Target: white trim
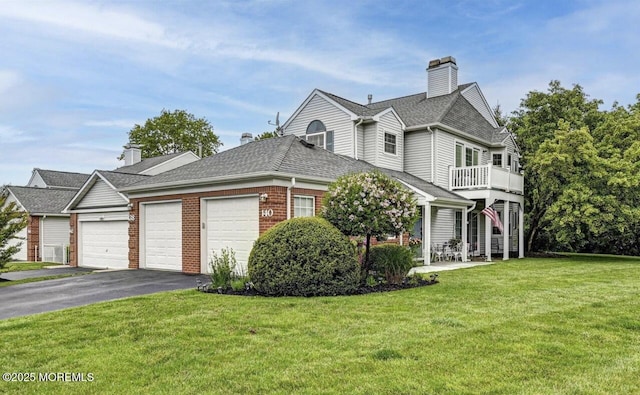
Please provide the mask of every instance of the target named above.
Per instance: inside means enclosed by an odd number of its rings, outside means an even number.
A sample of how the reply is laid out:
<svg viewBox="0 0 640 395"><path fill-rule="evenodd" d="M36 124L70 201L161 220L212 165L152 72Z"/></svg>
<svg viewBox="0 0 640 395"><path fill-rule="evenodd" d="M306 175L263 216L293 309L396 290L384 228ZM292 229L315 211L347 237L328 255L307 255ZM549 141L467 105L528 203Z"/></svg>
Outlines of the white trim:
<svg viewBox="0 0 640 395"><path fill-rule="evenodd" d="M347 109L343 106L333 100L317 89L314 89L310 95L307 98L296 110L283 125L282 128L285 132L289 125L302 111L315 96L319 96L325 100L330 104L334 106L345 113L351 117L351 120L355 120L359 117L356 114Z"/></svg>
<svg viewBox="0 0 640 395"><path fill-rule="evenodd" d="M388 107L388 108L378 113L372 117L373 122L374 121L379 122L382 116L386 115L388 113L392 113L396 119L400 124L403 131L406 127L405 123L402 120L399 115L395 110L393 107Z"/></svg>
<svg viewBox="0 0 640 395"><path fill-rule="evenodd" d="M200 158L200 157L191 151L188 151L169 159L149 168L139 172L138 175L145 175L152 170L164 165L172 162L184 157L185 155L189 155L190 154L195 160L196 161L202 158Z"/></svg>
<svg viewBox="0 0 640 395"><path fill-rule="evenodd" d="M323 145L321 146L314 144L316 143L311 143L313 144L317 147L324 149L326 149L326 139L327 141L326 135L327 131L325 130L326 131L317 132L313 133L305 134L305 138L307 142L309 142L308 138L311 137L313 137L321 135L323 136L322 143L323 141Z"/></svg>
<svg viewBox="0 0 640 395"><path fill-rule="evenodd" d="M307 199L311 199L312 201L311 210L312 208L312 213L310 216L312 217L316 215L315 209L316 197L312 195L308 195L294 194L293 199L293 217L296 218L295 212L296 210L296 198Z"/></svg>
<svg viewBox="0 0 640 395"><path fill-rule="evenodd" d="M101 174L99 170L95 170L62 211L62 213L70 213L73 208L84 198L89 191L95 184L99 178L104 182L117 194L124 200L124 204L130 203L128 197L122 193Z"/></svg>
<svg viewBox="0 0 640 395"><path fill-rule="evenodd" d="M398 156L398 133L395 133L382 128L383 141L382 153L389 156L396 157ZM394 136L395 137L394 148L395 153L387 152L386 150L386 146L387 142L386 139L386 135Z"/></svg>

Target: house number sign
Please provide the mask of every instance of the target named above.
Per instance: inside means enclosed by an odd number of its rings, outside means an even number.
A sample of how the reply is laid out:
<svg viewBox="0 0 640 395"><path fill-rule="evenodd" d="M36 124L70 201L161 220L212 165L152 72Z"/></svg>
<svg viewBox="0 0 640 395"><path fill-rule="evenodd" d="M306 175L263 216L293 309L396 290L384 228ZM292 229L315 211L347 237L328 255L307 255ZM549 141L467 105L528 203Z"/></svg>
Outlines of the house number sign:
<svg viewBox="0 0 640 395"><path fill-rule="evenodd" d="M264 217L272 217L273 215L273 209L264 209L262 210L261 211L261 216Z"/></svg>

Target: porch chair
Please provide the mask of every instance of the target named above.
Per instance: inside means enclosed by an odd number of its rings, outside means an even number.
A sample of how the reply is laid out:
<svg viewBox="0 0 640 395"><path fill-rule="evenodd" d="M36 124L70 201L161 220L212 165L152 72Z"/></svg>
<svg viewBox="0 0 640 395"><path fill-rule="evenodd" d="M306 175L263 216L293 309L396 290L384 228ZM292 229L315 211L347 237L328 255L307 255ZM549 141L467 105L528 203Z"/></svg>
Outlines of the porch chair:
<svg viewBox="0 0 640 395"><path fill-rule="evenodd" d="M431 248L432 256L432 260L434 261L439 260L437 261L442 261L443 259L443 250L441 245L439 245L432 243Z"/></svg>
<svg viewBox="0 0 640 395"><path fill-rule="evenodd" d="M467 243L461 242L460 241L453 249L453 257L456 262L458 261L462 261L462 253L464 246Z"/></svg>

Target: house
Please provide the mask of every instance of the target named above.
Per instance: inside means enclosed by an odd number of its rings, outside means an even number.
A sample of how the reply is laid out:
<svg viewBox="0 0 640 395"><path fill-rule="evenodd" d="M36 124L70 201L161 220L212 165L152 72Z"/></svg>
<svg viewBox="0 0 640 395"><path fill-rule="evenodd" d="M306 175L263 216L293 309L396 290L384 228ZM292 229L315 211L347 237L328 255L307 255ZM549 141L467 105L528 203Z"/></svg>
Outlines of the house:
<svg viewBox="0 0 640 395"><path fill-rule="evenodd" d="M130 203L127 195L119 192L120 189L195 161L201 158L191 152L182 152L150 158L142 159L140 145L129 144L124 147L124 157L125 165L112 171L95 170L82 185L67 201L62 211L70 218L70 246L71 265L96 268L123 269L128 267L130 250L129 239Z"/></svg>
<svg viewBox="0 0 640 395"><path fill-rule="evenodd" d="M129 268L159 269L181 271L187 273L208 273L208 265L213 253L227 247L234 248L240 271L246 271L250 250L258 236L277 223L292 217L316 215L321 206L322 196L337 177L350 173L380 170L401 182L416 193L423 202L430 201L452 209L464 209L473 203L454 193L405 172L384 168L344 155L337 155L292 135L248 143L118 189L120 193L127 195L129 200Z"/></svg>
<svg viewBox="0 0 640 395"><path fill-rule="evenodd" d="M7 202L15 202L19 209L28 213L28 226L16 235L19 239L15 242L23 241L20 251L13 256L13 260L44 261L67 263L67 249L69 245L69 214L62 213L63 208L89 176L88 174L57 171L35 168L26 187L12 186L6 186L5 191L8 195Z"/></svg>
<svg viewBox="0 0 640 395"><path fill-rule="evenodd" d="M367 104L360 104L317 89L312 92L282 127L284 135L295 135L329 151L367 162L379 167L411 174L473 202L467 207L450 207L425 198L420 201L422 217L413 234L423 240L423 254L426 264L430 263L431 246L456 238L468 243L462 254L483 255L490 261L492 253L500 252L506 260L511 253L524 257L523 219L524 215L523 178L519 166L519 150L514 137L506 128L499 126L477 83L458 84L457 77L458 67L453 56L429 61L426 81L427 91L407 96L376 102L369 95ZM503 233L480 213L487 206L496 210L504 226Z"/></svg>

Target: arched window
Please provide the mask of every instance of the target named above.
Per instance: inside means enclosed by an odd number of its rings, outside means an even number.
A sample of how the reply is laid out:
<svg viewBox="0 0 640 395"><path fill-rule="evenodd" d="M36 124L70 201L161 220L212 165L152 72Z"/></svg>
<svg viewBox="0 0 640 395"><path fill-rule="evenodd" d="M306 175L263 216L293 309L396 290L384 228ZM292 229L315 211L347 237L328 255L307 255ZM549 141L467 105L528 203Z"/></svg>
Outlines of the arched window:
<svg viewBox="0 0 640 395"><path fill-rule="evenodd" d="M333 152L334 148L333 131L327 131L326 126L319 120L314 120L307 126L305 139L308 141L318 147L323 148L329 151Z"/></svg>
<svg viewBox="0 0 640 395"><path fill-rule="evenodd" d="M326 131L326 127L325 126L322 122L318 120L313 120L308 126L306 130L306 134L313 134Z"/></svg>

